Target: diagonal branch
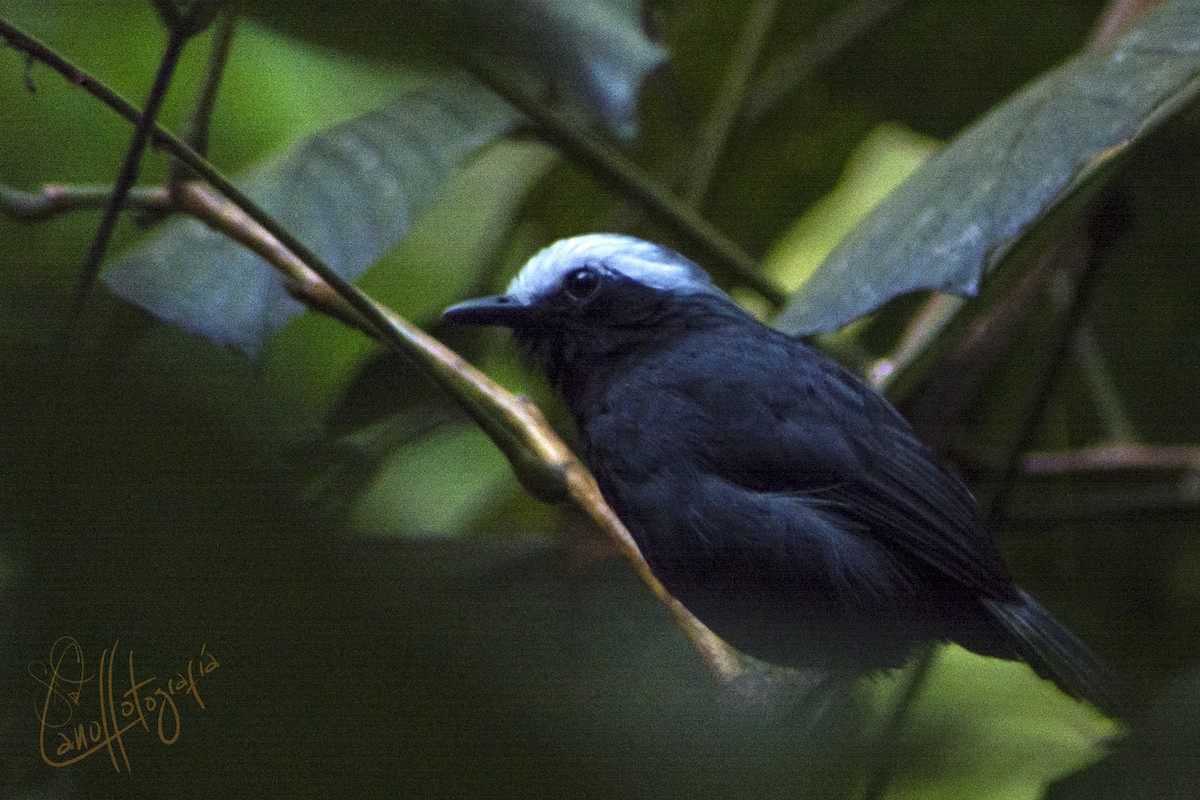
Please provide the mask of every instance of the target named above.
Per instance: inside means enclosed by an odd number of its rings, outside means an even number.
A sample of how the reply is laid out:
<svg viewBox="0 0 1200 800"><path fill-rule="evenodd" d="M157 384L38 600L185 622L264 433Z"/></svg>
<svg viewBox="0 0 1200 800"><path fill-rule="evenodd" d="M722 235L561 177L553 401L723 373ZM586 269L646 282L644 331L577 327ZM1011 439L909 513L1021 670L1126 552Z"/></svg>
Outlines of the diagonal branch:
<svg viewBox="0 0 1200 800"><path fill-rule="evenodd" d="M474 418L509 460L519 480L534 496L547 501L570 500L589 516L601 531L614 540L640 577L667 608L714 674L727 684L742 675L742 665L734 651L694 617L654 577L628 531L604 501L592 476L552 429L536 406L526 398L512 395L444 345L341 278L333 270L238 189L190 146L158 126L150 127L153 142L186 165L209 185L191 181L173 188L180 207L251 248L287 277L290 291L316 309L362 329L392 349L409 357ZM121 96L6 21L0 18L0 35L18 50L46 63L135 124L142 120L140 113Z"/></svg>

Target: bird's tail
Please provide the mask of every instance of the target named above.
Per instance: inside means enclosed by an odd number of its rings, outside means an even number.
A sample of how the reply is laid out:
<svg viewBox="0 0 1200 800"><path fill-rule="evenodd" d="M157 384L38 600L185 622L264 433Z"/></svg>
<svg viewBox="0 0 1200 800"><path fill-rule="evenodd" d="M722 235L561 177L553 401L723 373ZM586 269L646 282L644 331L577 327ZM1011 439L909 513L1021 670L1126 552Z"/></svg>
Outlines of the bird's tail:
<svg viewBox="0 0 1200 800"><path fill-rule="evenodd" d="M1020 656L1039 676L1052 681L1064 692L1074 698L1088 701L1110 716L1128 718L1132 710L1132 696L1128 688L1105 663L1089 650L1081 641L1024 591L1020 590L1021 602L984 601L988 608L1010 634Z"/></svg>

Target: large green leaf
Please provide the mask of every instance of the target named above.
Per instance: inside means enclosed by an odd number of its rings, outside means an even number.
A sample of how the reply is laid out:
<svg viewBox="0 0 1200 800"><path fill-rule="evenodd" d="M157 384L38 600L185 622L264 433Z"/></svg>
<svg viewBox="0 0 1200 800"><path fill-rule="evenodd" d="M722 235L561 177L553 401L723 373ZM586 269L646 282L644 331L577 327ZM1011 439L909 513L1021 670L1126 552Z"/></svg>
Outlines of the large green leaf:
<svg viewBox="0 0 1200 800"><path fill-rule="evenodd" d="M833 329L875 309L896 296L923 288L973 295L984 276L1033 233L1037 223L1093 185L1124 152L1192 102L1200 88L1200 5L1192 0L1177 0L1163 5L1117 42L1104 48L1087 51L1043 77L981 119L925 165L854 230L800 288L778 320L779 327L797 335Z"/></svg>
<svg viewBox="0 0 1200 800"><path fill-rule="evenodd" d="M281 157L266 162L239 183L246 192L346 278L354 279L406 234L413 221L431 204L444 184L466 157L511 128L517 113L485 89L458 80L410 91L390 104L308 138ZM267 339L303 308L285 292L281 277L242 246L192 220L173 222L152 240L123 257L104 277L112 292L191 332L256 355Z"/></svg>
<svg viewBox="0 0 1200 800"><path fill-rule="evenodd" d="M401 4L385 0L344 0L322 14L305 13L289 0L240 0L242 9L257 19L298 37L352 53L423 66L488 62L540 88L545 95L582 111L622 138L631 138L636 130L637 92L646 74L666 61L666 49L649 39L642 28L640 0L410 0Z"/></svg>

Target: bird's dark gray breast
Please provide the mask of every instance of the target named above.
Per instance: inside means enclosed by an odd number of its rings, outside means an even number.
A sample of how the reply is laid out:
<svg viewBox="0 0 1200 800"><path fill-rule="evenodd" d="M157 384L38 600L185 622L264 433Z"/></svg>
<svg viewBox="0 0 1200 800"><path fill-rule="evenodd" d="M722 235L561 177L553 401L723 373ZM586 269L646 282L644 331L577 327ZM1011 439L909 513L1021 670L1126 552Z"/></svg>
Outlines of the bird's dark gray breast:
<svg viewBox="0 0 1200 800"><path fill-rule="evenodd" d="M903 491L871 475L908 458L918 465L912 479L936 483L933 494L949 494L953 503L971 505L964 488L933 464L894 410L841 368L798 343L751 323L671 335L578 375L573 405L587 460L610 504L626 523L658 578L697 616L737 648L776 663L823 666L853 664L869 669L901 664L920 640L966 638L981 624L977 593L934 563L910 556L903 524L889 531L886 515L905 513L904 503L924 503L919 497L862 496ZM941 511L917 508L934 525L955 526ZM996 592L1007 591L1003 567L997 565ZM873 516L855 505L860 499L884 510ZM998 565L983 541L984 564Z"/></svg>

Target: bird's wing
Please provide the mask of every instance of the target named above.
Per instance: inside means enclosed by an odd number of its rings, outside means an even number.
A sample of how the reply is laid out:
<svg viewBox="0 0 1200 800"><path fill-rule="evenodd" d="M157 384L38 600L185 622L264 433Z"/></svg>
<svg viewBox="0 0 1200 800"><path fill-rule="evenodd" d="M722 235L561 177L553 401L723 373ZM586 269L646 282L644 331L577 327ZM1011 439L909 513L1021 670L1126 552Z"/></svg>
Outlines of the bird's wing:
<svg viewBox="0 0 1200 800"><path fill-rule="evenodd" d="M895 409L844 367L805 349L791 376L775 376L777 391L770 400L754 401L759 411L746 417L748 422L723 426L712 443L706 468L735 483L757 491L793 493L813 496L854 524L849 528L862 531L898 555L924 563L938 573L985 597L1008 600L1014 590L998 550L981 523L973 496L962 482L939 463Z"/></svg>

